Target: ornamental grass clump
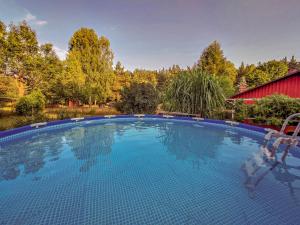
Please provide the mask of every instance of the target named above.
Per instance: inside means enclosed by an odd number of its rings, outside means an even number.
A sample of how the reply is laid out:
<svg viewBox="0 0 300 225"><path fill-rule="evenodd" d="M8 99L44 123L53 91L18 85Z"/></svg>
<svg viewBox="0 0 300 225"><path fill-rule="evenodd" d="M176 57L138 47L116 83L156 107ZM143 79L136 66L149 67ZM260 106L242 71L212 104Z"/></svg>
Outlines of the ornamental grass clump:
<svg viewBox="0 0 300 225"><path fill-rule="evenodd" d="M210 75L205 72L201 70L188 70L180 73L172 80L168 87L165 95L164 104L164 108L169 111L177 112L181 112L193 114L199 114L204 117L212 117L216 113L222 109L225 103L225 98L222 89L219 84L217 80L214 76Z"/></svg>

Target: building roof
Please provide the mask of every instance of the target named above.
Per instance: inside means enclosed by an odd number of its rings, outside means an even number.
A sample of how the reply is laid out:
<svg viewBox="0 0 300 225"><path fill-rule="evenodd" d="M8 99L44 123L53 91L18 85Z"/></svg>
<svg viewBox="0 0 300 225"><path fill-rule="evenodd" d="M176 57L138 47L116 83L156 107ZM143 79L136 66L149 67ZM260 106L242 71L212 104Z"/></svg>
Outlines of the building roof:
<svg viewBox="0 0 300 225"><path fill-rule="evenodd" d="M269 82L247 90L234 95L229 98L232 99L237 98L247 93L252 92L256 90L266 86L270 84L278 82L284 80L288 79L295 76L300 76L300 71L298 70L294 70L290 72L285 76Z"/></svg>

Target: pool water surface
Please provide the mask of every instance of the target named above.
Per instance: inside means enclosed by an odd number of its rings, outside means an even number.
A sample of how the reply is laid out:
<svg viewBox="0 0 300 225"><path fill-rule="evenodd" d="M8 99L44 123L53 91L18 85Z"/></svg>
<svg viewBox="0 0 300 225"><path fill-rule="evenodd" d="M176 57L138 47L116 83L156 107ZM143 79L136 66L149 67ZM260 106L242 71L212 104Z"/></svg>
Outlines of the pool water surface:
<svg viewBox="0 0 300 225"><path fill-rule="evenodd" d="M263 142L263 134L233 127L202 122L191 122L168 119L112 119L97 121L86 121L53 128L48 127L26 134L19 135L8 140L0 140L0 224L58 224L217 224L295 225L300 224L300 165L299 148L292 149L285 164L280 163L273 167L272 161L262 164L255 172L256 177L249 177L245 172L245 164L259 153L259 147Z"/></svg>

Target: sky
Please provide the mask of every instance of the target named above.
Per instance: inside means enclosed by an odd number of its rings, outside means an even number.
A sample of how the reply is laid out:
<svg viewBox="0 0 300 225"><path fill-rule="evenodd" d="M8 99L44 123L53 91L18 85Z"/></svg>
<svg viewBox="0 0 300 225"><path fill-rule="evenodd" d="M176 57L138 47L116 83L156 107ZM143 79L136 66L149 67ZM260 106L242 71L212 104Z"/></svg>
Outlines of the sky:
<svg viewBox="0 0 300 225"><path fill-rule="evenodd" d="M51 0L46 1L36 0L0 0L0 19L7 24L26 20L36 32L40 43L51 42L60 58L64 58L67 53L69 39L75 31L81 27L93 28L99 35L109 38L114 55L114 62L121 61L125 68L131 70L136 68L153 69L167 68L175 64L185 67L191 66L197 61L205 47L215 40L219 41L226 57L238 67L243 60L247 64L274 59L280 59L286 56L290 58L293 54L300 61L300 0L84 0Z"/></svg>

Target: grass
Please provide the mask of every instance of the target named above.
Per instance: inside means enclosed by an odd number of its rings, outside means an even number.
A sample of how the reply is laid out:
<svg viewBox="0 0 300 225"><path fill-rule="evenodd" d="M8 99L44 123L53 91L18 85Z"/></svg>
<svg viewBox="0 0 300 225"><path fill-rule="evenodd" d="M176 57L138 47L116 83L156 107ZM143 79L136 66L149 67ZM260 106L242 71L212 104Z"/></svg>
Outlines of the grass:
<svg viewBox="0 0 300 225"><path fill-rule="evenodd" d="M105 107L101 108L97 107L83 107L69 108L65 107L53 108L46 108L43 113L37 115L31 116L21 116L17 115L13 112L12 107L0 108L0 129L1 131L31 124L33 123L50 121L55 120L59 120L77 117L99 116L104 115L112 115L121 114L113 107Z"/></svg>

